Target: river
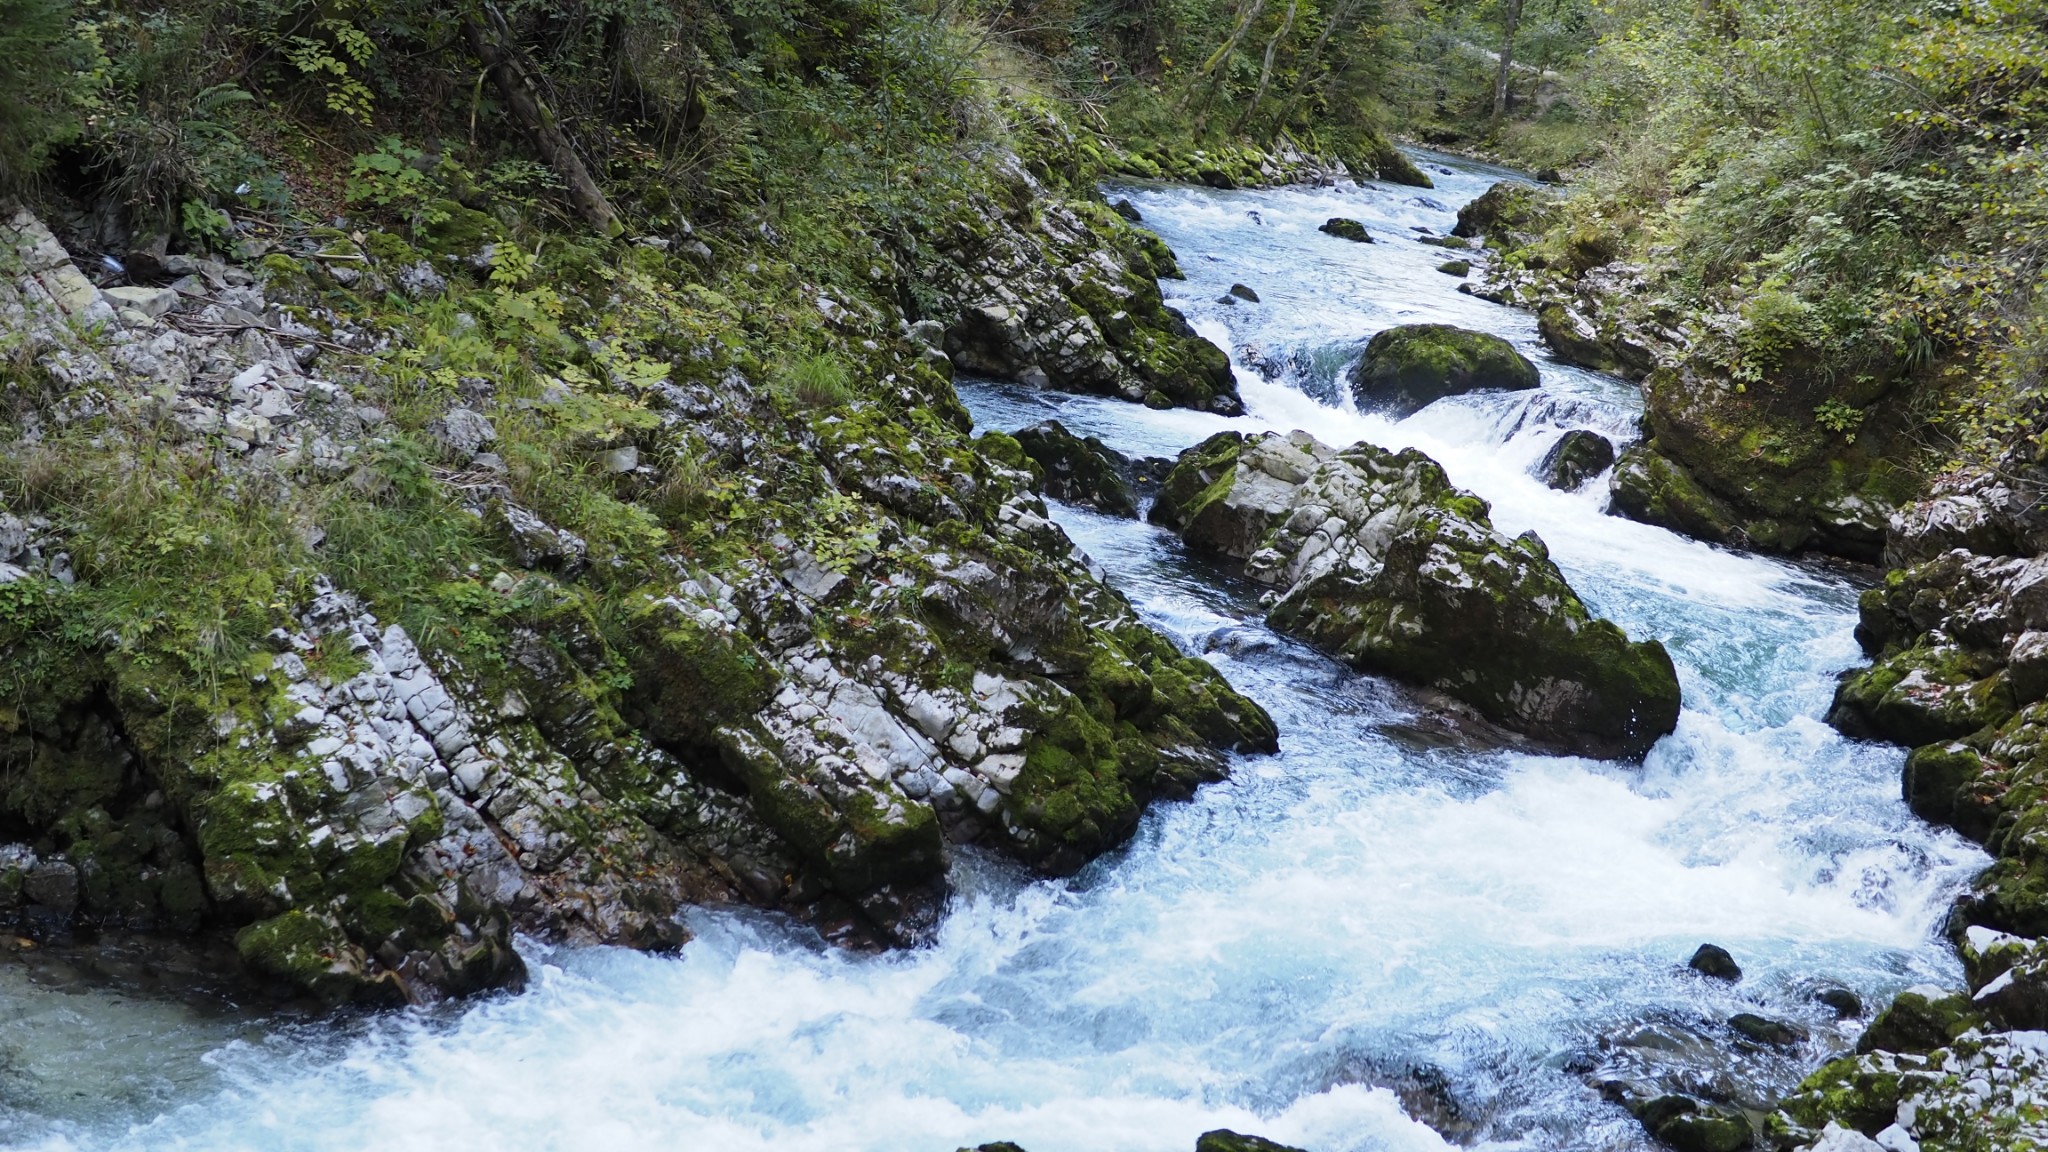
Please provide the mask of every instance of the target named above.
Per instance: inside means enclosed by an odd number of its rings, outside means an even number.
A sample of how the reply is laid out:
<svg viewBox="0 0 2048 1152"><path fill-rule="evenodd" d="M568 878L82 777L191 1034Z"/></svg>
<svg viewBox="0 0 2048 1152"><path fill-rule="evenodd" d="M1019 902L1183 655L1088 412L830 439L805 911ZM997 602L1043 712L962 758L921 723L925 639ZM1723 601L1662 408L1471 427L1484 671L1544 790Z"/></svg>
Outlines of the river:
<svg viewBox="0 0 2048 1152"><path fill-rule="evenodd" d="M1282 753L1238 762L1233 779L1152 811L1131 843L1068 880L1039 880L972 851L957 854L957 903L932 947L884 957L841 954L766 914L697 912L680 956L526 945L532 987L471 1006L335 1023L247 1019L84 979L61 987L0 965L0 1140L39 1149L499 1149L934 1152L1004 1138L1035 1152L1187 1152L1199 1131L1230 1126L1323 1152L1439 1148L1620 1149L1646 1146L1641 1128L1589 1086L1589 1077L1652 1072L1746 1096L1782 1091L1855 1033L1809 997L1828 982L1875 1000L1914 983L1960 983L1937 929L1950 899L1985 861L1972 845L1915 821L1899 798L1900 751L1846 742L1821 722L1837 672L1856 663L1854 587L1826 572L1709 547L1602 514L1604 482L1577 494L1549 491L1530 470L1565 427L1633 437L1639 400L1632 385L1548 360L1529 316L1460 294L1414 226L1448 232L1455 210L1501 174L1425 156L1439 186L1222 192L1170 187L1120 188L1175 250L1189 278L1164 287L1200 330L1233 352L1249 414L1234 420L962 380L960 393L983 426L1011 429L1051 416L1133 454L1169 455L1222 428L1308 430L1326 442L1418 446L1491 504L1503 531L1535 530L1592 609L1669 646L1685 691L1681 724L1638 766L1529 755L1477 746L1444 731L1401 689L1355 674L1263 628L1255 590L1149 525L1056 507L1056 518L1153 623L1212 660L1280 724ZM1539 392L1446 400L1398 424L1351 411L1333 382L1366 336L1388 325L1428 319L1503 334L1543 366ZM1812 1041L1730 1063L1724 1019L1745 1010L1800 1023ZM1748 973L1737 986L1701 979L1683 963L1706 940L1728 947ZM1357 245L1315 231L1335 215L1360 219L1381 242ZM1254 287L1261 303L1218 302L1234 281Z"/></svg>

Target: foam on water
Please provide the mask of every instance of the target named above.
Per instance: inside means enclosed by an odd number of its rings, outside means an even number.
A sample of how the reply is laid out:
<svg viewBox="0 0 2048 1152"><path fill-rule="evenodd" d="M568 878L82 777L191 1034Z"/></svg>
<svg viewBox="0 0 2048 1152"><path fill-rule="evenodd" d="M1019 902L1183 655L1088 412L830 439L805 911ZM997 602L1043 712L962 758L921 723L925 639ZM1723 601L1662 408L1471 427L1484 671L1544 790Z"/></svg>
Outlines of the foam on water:
<svg viewBox="0 0 2048 1152"><path fill-rule="evenodd" d="M1152 621L1208 657L1276 715L1283 753L1241 762L1233 779L1148 815L1133 843L1068 881L1037 881L972 852L958 856L958 901L936 944L913 954L863 958L830 951L804 931L749 912L700 912L680 957L530 946L535 986L457 1014L385 1017L349 1031L296 1028L212 1047L203 1088L99 1117L26 1106L21 1142L57 1148L924 1150L1009 1138L1036 1152L1186 1152L1203 1129L1234 1126L1321 1151L1444 1148L1407 1110L1490 1147L1641 1148L1641 1130L1586 1085L1607 1036L1651 1022L1712 1022L1751 1009L1811 1027L1816 1045L1719 1074L1780 1090L1848 1034L1805 996L1823 978L1872 996L1957 973L1933 930L1948 900L1983 860L1973 847L1914 821L1898 798L1898 751L1848 743L1820 723L1836 671L1855 662L1853 590L1833 577L1701 545L1602 514L1599 494L1551 492L1529 470L1565 426L1630 435L1636 403L1627 385L1545 361L1540 393L1447 400L1399 424L1353 410L1330 386L1366 335L1397 321L1442 320L1500 332L1543 361L1530 318L1462 295L1433 267L1445 253L1401 238L1413 224L1438 230L1490 177L1458 167L1434 190L1126 191L1179 254L1190 280L1168 286L1198 327L1234 351L1250 414L1235 420L963 382L962 394L983 424L1011 429L1050 415L1138 454L1170 454L1221 428L1307 428L1327 442L1418 446L1489 501L1504 530L1536 529L1594 609L1671 646L1687 697L1681 726L1639 768L1487 750L1419 736L1411 698L1272 635L1257 623L1256 592L1149 526L1061 508L1057 517ZM1750 975L1737 987L1696 978L1681 963L1706 939L1731 948ZM1313 230L1330 215L1359 217L1386 243L1351 246ZM1256 287L1261 305L1214 303L1233 280ZM0 1039L32 1062L36 1044L0 1027Z"/></svg>

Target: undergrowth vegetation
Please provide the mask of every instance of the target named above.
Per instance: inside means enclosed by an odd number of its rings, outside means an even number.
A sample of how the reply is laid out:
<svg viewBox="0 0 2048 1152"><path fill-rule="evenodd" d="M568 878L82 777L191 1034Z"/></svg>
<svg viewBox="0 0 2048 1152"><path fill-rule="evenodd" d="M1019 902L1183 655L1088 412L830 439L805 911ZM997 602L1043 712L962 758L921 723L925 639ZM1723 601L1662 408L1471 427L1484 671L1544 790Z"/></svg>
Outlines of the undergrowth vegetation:
<svg viewBox="0 0 2048 1152"><path fill-rule="evenodd" d="M1635 0L1613 6L1613 26L1592 57L1578 91L1608 121L1601 158L1579 169L1580 192L1565 201L1544 248L1556 261L1587 236L1644 264L1658 292L1710 319L1694 362L1741 387L1776 387L1789 377L1819 380L1833 396L1816 415L1823 427L1849 435L1858 410L1902 380L1930 381L1944 400L1933 452L1958 456L1995 456L2015 437L2040 436L2043 303L2037 290L2048 248L2048 188L2035 138L2048 124L2042 93L2048 62L2048 8L2034 0L1976 0L1902 5L1864 0L1801 0L1685 6Z"/></svg>

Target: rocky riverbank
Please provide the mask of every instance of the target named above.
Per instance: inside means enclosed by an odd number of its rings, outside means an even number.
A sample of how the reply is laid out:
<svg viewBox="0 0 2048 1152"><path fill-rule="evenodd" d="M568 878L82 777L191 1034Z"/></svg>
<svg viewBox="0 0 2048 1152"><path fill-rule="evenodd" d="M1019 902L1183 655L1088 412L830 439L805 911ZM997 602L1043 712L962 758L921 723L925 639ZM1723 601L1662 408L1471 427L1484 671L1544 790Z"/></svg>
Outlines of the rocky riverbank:
<svg viewBox="0 0 2048 1152"><path fill-rule="evenodd" d="M977 842L1051 872L1070 871L1126 836L1147 802L1222 776L1228 752L1272 749L1276 732L1261 710L1149 628L1048 519L1014 441L975 443L946 379L952 361L1051 384L1231 411L1228 362L1162 306L1156 285L1172 255L1098 202L1047 191L1015 156L992 161L985 193L960 201L934 263L892 262L938 315L904 316L891 292L829 292L771 267L751 291L821 350L779 365L693 334L745 330L739 304L695 284L696 245L652 237L583 285L539 281L489 220L451 204L446 220L409 236L314 229L265 237L260 265L171 255L162 282L100 291L33 215L11 213L0 312L18 333L0 537L0 653L8 668L0 912L16 930L53 937L88 924L231 934L250 972L333 1003L420 1000L517 982L509 932L660 948L681 942L675 911L690 903L743 902L790 910L851 944L920 941L943 910L948 845Z"/></svg>
<svg viewBox="0 0 2048 1152"><path fill-rule="evenodd" d="M1860 378L1853 397L1803 371L1795 349L1747 380L1738 360L1749 332L1741 318L1686 311L1658 297L1644 268L1623 264L1603 236L1572 232L1543 190L1503 183L1461 211L1458 235L1485 239L1489 259L1470 293L1537 312L1542 339L1561 360L1643 381L1646 440L1621 454L1611 478L1610 511L1716 542L1773 552L1818 552L1885 565L1883 581L1862 595L1858 636L1872 665L1845 674L1828 719L1847 735L1909 746L1901 790L1916 813L1984 844L1996 861L1953 910L1947 928L1968 973L1967 989L1917 988L1883 1009L1862 1033L1855 1052L1825 1065L1784 1102L1642 1093L1627 1098L1648 1129L1675 1147L1742 1147L1753 1141L1842 1152L1873 1148L2030 1147L2042 1137L2040 1032L2048 1026L2048 992L2034 957L2048 945L2048 887L2030 830L2048 810L2033 779L2048 680L2048 624L2033 591L2047 538L2040 511L2048 487L2024 452L1994 469L1959 469L1930 485L1920 476L1916 394L1930 387L1926 375L1885 370Z"/></svg>
<svg viewBox="0 0 2048 1152"><path fill-rule="evenodd" d="M1612 508L1621 515L1714 542L1778 554L1820 553L1873 563L1881 558L1890 513L1923 491L1924 413L1934 374L1894 364L1864 366L1850 383L1840 372L1821 372L1813 353L1744 314L1686 308L1661 291L1649 268L1625 262L1617 238L1573 224L1558 210L1555 194L1532 185L1503 182L1461 210L1456 235L1484 240L1489 256L1478 279L1460 290L1537 313L1542 339L1560 360L1643 382L1645 438L1622 455L1611 482Z"/></svg>

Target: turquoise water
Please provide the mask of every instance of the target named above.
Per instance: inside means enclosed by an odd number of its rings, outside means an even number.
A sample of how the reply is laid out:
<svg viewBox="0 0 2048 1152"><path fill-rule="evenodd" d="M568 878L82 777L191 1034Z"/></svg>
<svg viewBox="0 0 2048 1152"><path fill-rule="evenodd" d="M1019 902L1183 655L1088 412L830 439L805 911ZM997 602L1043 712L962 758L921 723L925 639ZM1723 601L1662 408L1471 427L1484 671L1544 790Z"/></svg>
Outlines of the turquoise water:
<svg viewBox="0 0 2048 1152"><path fill-rule="evenodd" d="M1602 514L1600 490L1557 494L1529 471L1564 427L1633 435L1636 390L1620 381L1546 361L1529 317L1460 294L1411 226L1440 230L1494 175L1440 163L1436 189L1123 190L1174 248L1190 278L1165 287L1200 330L1233 351L1250 414L1235 421L963 380L961 393L983 425L1011 429L1052 415L1128 451L1169 455L1222 427L1307 429L1328 442L1419 446L1489 502L1506 532L1535 528L1594 610L1670 645L1687 699L1681 725L1638 767L1497 751L1454 738L1397 687L1355 675L1263 629L1253 591L1149 526L1061 508L1056 517L1149 618L1270 708L1283 731L1280 755L1241 761L1232 780L1152 811L1131 843L1069 880L1041 881L971 851L956 854L957 900L936 944L910 954L850 957L775 917L734 911L693 915L694 941L675 957L530 945L531 989L461 1009L327 1026L251 1021L103 991L0 988L20 1013L0 1012L0 1114L16 1146L89 1149L607 1149L933 1152L1003 1138L1037 1152L1186 1152L1203 1129L1234 1126L1319 1151L1443 1148L1441 1133L1488 1148L1644 1147L1642 1132L1587 1079L1652 1070L1742 1096L1782 1089L1854 1033L1806 998L1824 980L1876 997L1913 983L1958 979L1935 930L1949 899L1984 861L1973 847L1914 821L1898 798L1899 751L1847 743L1820 722L1837 672L1855 663L1853 588L1826 573L1710 548ZM1399 424L1351 412L1333 381L1372 331L1416 319L1454 322L1507 335L1544 365L1539 393L1447 400ZM1748 1009L1811 1027L1807 1048L1729 1064L1710 1041L1727 1015ZM1729 947L1750 975L1732 988L1692 976L1682 962L1707 940ZM1357 246L1314 231L1336 214L1361 219L1383 242ZM1260 305L1216 303L1233 281L1256 288Z"/></svg>

